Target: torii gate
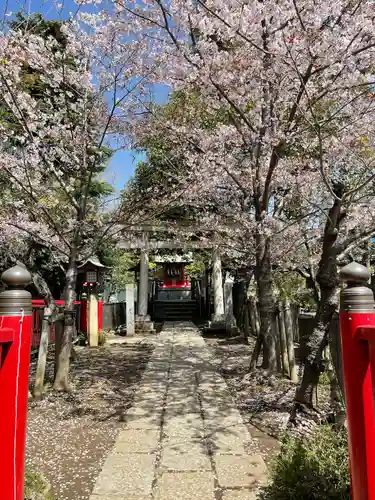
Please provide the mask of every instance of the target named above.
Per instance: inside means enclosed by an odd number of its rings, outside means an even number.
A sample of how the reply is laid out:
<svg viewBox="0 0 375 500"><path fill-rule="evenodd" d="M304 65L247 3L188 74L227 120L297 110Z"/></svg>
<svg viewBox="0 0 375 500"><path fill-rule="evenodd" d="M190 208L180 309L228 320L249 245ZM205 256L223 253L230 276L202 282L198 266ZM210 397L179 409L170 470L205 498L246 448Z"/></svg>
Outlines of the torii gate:
<svg viewBox="0 0 375 500"><path fill-rule="evenodd" d="M130 231L142 232L142 236L132 241L122 241L117 244L118 248L125 250L135 249L140 250L139 298L138 301L138 314L136 318L136 329L144 331L152 331L154 327L148 314L148 293L149 251L160 249L181 249L186 250L207 248L212 250L212 275L214 308L214 312L211 319L211 323L215 325L223 325L230 328L235 327L235 320L233 314L233 304L232 295L233 281L229 276L226 280L223 290L222 266L219 246L212 241L198 241L176 240L171 241L165 240L154 240L150 239L150 232L171 232L171 228L166 226L153 226L144 225L140 226L133 226ZM125 231L129 231L128 227Z"/></svg>

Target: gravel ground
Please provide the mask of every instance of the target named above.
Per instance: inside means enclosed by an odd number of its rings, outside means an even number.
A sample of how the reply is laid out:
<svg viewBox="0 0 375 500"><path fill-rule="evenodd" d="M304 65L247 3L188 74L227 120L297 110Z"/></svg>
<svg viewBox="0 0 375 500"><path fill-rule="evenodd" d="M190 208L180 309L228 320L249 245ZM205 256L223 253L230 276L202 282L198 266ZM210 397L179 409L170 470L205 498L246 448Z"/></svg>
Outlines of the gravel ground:
<svg viewBox="0 0 375 500"><path fill-rule="evenodd" d="M296 389L295 385L288 380L280 377L269 378L260 369L252 373L247 373L255 341L252 337L248 342L240 337L232 339L225 339L206 337L206 342L212 349L214 353L214 362L225 379L232 393L236 397L237 406L241 410L244 421L248 424L251 434L254 438L264 459L267 463L279 448L279 441L286 428ZM325 405L329 394L326 386L319 386L318 397L321 404Z"/></svg>
<svg viewBox="0 0 375 500"><path fill-rule="evenodd" d="M89 498L95 481L107 454L112 447L121 426L121 416L125 410L131 406L133 397L152 350L152 345L143 343L112 345L98 349L76 348L78 358L71 366L71 377L72 393L68 394L47 393L44 400L37 403L31 402L29 406L27 446L27 463L44 474L51 483L57 500L85 500ZM52 379L53 363L51 359L48 368L47 381ZM30 381L34 380L35 362L31 368Z"/></svg>

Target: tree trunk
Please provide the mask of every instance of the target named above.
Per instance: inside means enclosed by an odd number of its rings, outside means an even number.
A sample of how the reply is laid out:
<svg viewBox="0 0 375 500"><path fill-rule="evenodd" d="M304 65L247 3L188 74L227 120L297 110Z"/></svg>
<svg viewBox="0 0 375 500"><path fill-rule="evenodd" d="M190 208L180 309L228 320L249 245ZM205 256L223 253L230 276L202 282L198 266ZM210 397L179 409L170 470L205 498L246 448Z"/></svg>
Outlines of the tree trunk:
<svg viewBox="0 0 375 500"><path fill-rule="evenodd" d="M341 341L340 337L339 314L335 313L331 321L329 333L329 343L331 360L336 376L338 382L341 395L342 398L345 399L344 386L344 382L342 360Z"/></svg>
<svg viewBox="0 0 375 500"><path fill-rule="evenodd" d="M47 283L43 277L37 272L32 272L32 278L39 295L43 298L46 304L46 308L44 310L44 314L42 326L41 342L39 348L35 383L33 391L33 397L36 399L41 399L43 392L46 367L48 352L49 335L52 322L55 323L58 321L58 307Z"/></svg>
<svg viewBox="0 0 375 500"><path fill-rule="evenodd" d="M53 321L58 312L58 308L57 308L55 300L51 292L47 283L41 275L37 272L33 272L32 277L34 285L38 291L39 295L42 297L46 304L46 305L50 310L50 320Z"/></svg>
<svg viewBox="0 0 375 500"><path fill-rule="evenodd" d="M314 396L316 393L320 375L325 369L323 358L324 350L328 344L328 336L332 318L338 307L338 293L339 281L337 269L337 249L335 245L339 231L340 222L343 216L341 212L341 200L337 199L330 210L324 231L322 255L320 261L317 276L317 282L320 288L320 303L315 318L315 326L311 335L306 345L307 353L304 364L304 372L302 380L297 390L294 407L292 411L290 421L294 425L299 421L298 413L306 414L309 418L314 417L319 418L314 403Z"/></svg>
<svg viewBox="0 0 375 500"><path fill-rule="evenodd" d="M283 313L284 320L285 332L287 349L288 361L290 373L290 378L293 383L298 383L298 373L297 366L295 360L294 337L293 318L290 304L287 300L284 305L284 315ZM298 316L294 324L298 323Z"/></svg>
<svg viewBox="0 0 375 500"><path fill-rule="evenodd" d="M44 382L47 360L49 336L51 326L50 319L50 311L46 307L44 310L44 315L42 325L42 329L40 342L38 354L38 358L35 383L33 391L33 395L34 399L38 400L42 398L43 394Z"/></svg>
<svg viewBox="0 0 375 500"><path fill-rule="evenodd" d="M77 262L76 264L76 251L72 250L69 264L66 276L66 282L64 294L64 299L65 303L64 308L64 326L60 341L55 344L60 349L56 351L56 367L55 374L54 389L58 391L70 391L69 380L69 372L70 360L74 330L74 304L76 296Z"/></svg>
<svg viewBox="0 0 375 500"><path fill-rule="evenodd" d="M270 243L269 239L262 234L258 234L256 240L256 270L255 275L257 284L259 305L260 321L260 334L263 338L263 368L268 370L272 373L277 372L277 363L276 344L274 334L272 327L272 323L274 311L274 299L272 291L272 275L271 266Z"/></svg>
<svg viewBox="0 0 375 500"><path fill-rule="evenodd" d="M346 420L346 416L345 405L343 396L341 392L339 383L333 364L332 359L332 355L330 346L328 346L325 351L325 361L327 368L327 372L330 384L330 405L333 416L333 419L337 428L341 428L345 426Z"/></svg>
<svg viewBox="0 0 375 500"><path fill-rule="evenodd" d="M296 405L310 409L314 408L313 398L318 384L320 375L325 369L325 365L323 361L323 353L325 348L328 344L328 334L332 317L337 307L337 303L338 287L332 283L332 286L321 286L321 302L316 315L314 329L306 345L308 353L305 360L304 374L296 395ZM337 282L337 272L336 265L333 265L332 272L332 279Z"/></svg>
<svg viewBox="0 0 375 500"><path fill-rule="evenodd" d="M286 337L285 323L284 314L284 310L283 312L284 307L283 303L279 303L278 319L280 340L281 356L283 375L291 376L290 371L288 355L288 349Z"/></svg>
<svg viewBox="0 0 375 500"><path fill-rule="evenodd" d="M259 333L259 327L258 314L256 301L254 298L250 298L249 301L248 308L252 333L254 336L258 337Z"/></svg>
<svg viewBox="0 0 375 500"><path fill-rule="evenodd" d="M251 372L252 371L256 370L257 366L258 359L262 348L263 342L263 337L259 334L256 341L252 355L249 368Z"/></svg>

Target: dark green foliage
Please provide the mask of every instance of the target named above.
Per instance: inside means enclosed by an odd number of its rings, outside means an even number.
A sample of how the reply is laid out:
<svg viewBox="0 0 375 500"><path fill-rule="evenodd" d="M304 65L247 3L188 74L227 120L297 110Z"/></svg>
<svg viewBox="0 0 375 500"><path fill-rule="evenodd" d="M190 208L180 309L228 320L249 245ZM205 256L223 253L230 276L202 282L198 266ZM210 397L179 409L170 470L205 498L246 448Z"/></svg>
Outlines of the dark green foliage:
<svg viewBox="0 0 375 500"><path fill-rule="evenodd" d="M46 481L41 475L27 468L25 472L25 500L53 500L48 483Z"/></svg>
<svg viewBox="0 0 375 500"><path fill-rule="evenodd" d="M21 12L15 14L14 19L9 22L10 28L15 31L20 31L26 33L32 33L46 39L50 37L54 38L58 42L60 46L65 47L67 41L65 35L61 32L62 23L61 21L45 20L41 13L35 13L28 16Z"/></svg>
<svg viewBox="0 0 375 500"><path fill-rule="evenodd" d="M139 258L136 251L130 252L125 252L115 247L110 242L103 241L98 248L96 253L100 261L105 265L111 268L111 291L116 290L123 290L127 283L131 283L134 282L134 272L128 270L139 264Z"/></svg>
<svg viewBox="0 0 375 500"><path fill-rule="evenodd" d="M337 432L327 425L318 427L313 436L308 442L304 443L296 439L286 438L282 445L281 451L271 467L270 472L271 484L264 488L259 497L262 500L350 500L350 495L347 441L346 430Z"/></svg>
<svg viewBox="0 0 375 500"><path fill-rule="evenodd" d="M54 182L55 176L48 167L43 172L43 182L53 191L51 195L46 189L46 196L37 201L46 208L56 221L56 225L63 224L73 216L72 198L80 208L83 196L87 196L86 213L87 228L82 233L82 243L89 242L96 234L97 222L101 216L100 211L103 200L113 192L113 187L101 177L113 153L112 149L100 144L88 148L86 157L87 169L83 174L74 176L76 172L69 169L69 163L56 160L56 168L61 174L60 179L70 187L69 195ZM83 117L76 111L74 105L81 92L79 88L68 87L62 82L57 92L43 81L42 73L24 62L19 84L21 89L34 98L40 107L46 106L58 109L62 103L55 98L66 89L65 101L68 111L62 115L63 119L72 130L80 126ZM65 282L65 262L60 263L49 247L38 241L29 242L19 251L14 251L12 256L4 259L0 252L0 267L4 269L14 264L15 259L21 260L32 270L38 270L46 280L55 298L60 298ZM18 13L9 24L11 30L39 36L46 40L53 39L57 41L52 51L60 53L55 62L57 68L63 65L75 68L79 65L79 57L73 59L66 50L67 40L63 32L64 21L46 20L41 13L30 14ZM35 211L28 216L36 223L39 219L39 206L29 199L25 191L15 183L10 183L7 174L0 172L0 186L2 190L2 205L5 210L7 202L11 203L15 200L26 198L30 212ZM16 132L23 126L4 101L0 97L0 121L1 125ZM52 136L44 136L42 152L47 158L49 147L53 147L56 139ZM88 132L92 138L98 134L97 124L89 120ZM17 142L15 133L12 140L7 141L10 146L23 146ZM69 152L74 143L64 145L65 152ZM92 100L96 99L97 95L91 95ZM91 143L100 143L97 139ZM23 240L27 240L26 233Z"/></svg>
<svg viewBox="0 0 375 500"><path fill-rule="evenodd" d="M17 13L14 20L10 21L9 25L13 31L19 31L32 34L37 35L45 39L52 38L58 42L56 49L63 50L66 46L67 40L61 29L64 23L60 21L49 21L43 18L42 14L36 13L26 17L23 13ZM47 85L41 80L41 73L31 68L25 64L23 68L22 77L22 86L34 99L44 99L46 96ZM74 61L68 61L65 57L64 64L74 64Z"/></svg>

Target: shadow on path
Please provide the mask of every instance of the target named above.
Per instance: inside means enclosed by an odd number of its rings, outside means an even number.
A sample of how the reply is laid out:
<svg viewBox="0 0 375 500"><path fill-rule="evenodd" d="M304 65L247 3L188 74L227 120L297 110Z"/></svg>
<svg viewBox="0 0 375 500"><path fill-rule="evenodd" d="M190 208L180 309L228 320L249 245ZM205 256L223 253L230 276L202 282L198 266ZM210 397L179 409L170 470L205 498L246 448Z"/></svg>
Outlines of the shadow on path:
<svg viewBox="0 0 375 500"><path fill-rule="evenodd" d="M119 416L130 407L137 387L153 348L151 345L131 343L131 345L123 344L94 349L86 348L77 348L78 359L71 366L71 383L73 391L69 394L59 394L51 391L47 393L44 400L37 403L31 402L29 406L27 443L27 462L44 473L51 483L57 500L87 500L106 455L112 447L121 426ZM47 379L52 380L53 370L53 360L49 360ZM34 378L35 364L31 369L30 381Z"/></svg>

